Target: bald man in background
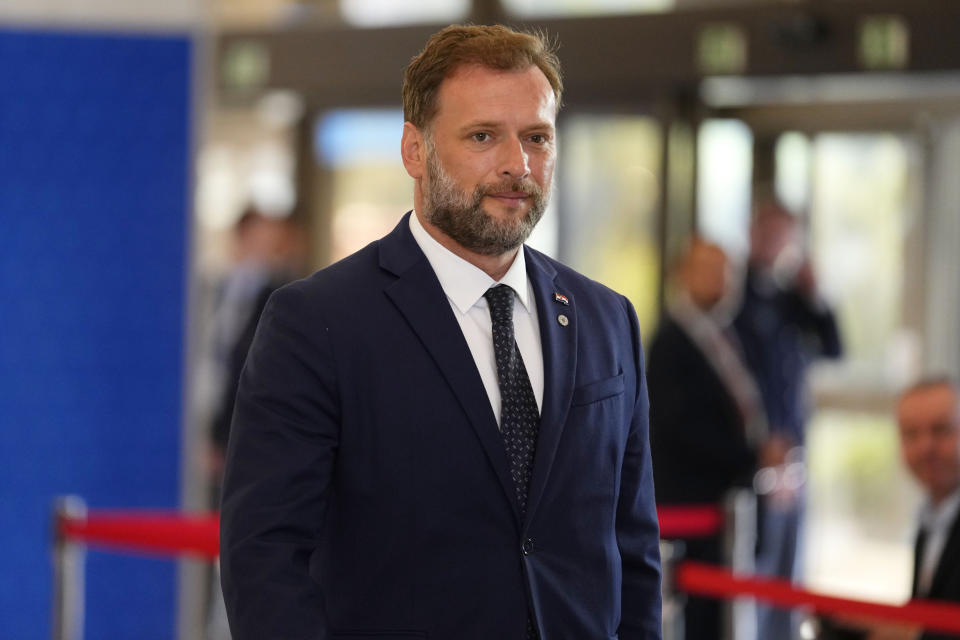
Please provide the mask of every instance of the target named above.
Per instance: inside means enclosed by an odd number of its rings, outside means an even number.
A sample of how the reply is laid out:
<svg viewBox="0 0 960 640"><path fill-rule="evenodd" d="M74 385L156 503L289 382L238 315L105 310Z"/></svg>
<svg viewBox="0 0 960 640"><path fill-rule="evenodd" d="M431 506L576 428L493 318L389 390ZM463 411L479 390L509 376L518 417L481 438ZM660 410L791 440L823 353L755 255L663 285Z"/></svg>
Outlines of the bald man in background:
<svg viewBox="0 0 960 640"><path fill-rule="evenodd" d="M731 282L729 261L721 248L696 238L679 262L673 277L676 289L650 348L648 383L650 398L651 447L658 504L719 504L732 488L750 486L757 465L779 465L787 448L778 441L768 441L764 411L758 389L739 352L737 342L729 328L729 314L723 313ZM715 640L722 637L720 603L714 599L689 597L684 608L685 640ZM724 561L721 536L683 540L687 558L716 563Z"/></svg>

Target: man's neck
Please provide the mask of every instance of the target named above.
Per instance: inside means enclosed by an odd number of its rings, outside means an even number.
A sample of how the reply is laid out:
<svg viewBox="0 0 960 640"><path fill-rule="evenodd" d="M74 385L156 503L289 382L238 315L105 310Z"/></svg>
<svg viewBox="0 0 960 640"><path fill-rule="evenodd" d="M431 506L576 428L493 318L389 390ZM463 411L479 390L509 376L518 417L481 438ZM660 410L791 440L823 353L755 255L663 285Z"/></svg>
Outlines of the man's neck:
<svg viewBox="0 0 960 640"><path fill-rule="evenodd" d="M436 226L429 222L421 212L422 208L418 207L414 212L426 232L446 249L485 272L494 280L499 282L507 272L515 260L519 248L497 255L485 255L474 252L464 247L451 238Z"/></svg>
<svg viewBox="0 0 960 640"><path fill-rule="evenodd" d="M941 508L945 502L954 497L960 498L960 483L947 491L941 492L936 495L932 493L928 493L929 498L932 508L937 509Z"/></svg>

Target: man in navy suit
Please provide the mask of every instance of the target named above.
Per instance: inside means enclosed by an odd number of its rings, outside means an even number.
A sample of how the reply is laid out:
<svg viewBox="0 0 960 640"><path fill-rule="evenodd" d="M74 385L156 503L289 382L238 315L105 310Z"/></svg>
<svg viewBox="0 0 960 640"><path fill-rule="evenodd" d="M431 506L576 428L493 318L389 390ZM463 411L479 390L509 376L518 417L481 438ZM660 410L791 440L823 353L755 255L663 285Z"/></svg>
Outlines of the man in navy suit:
<svg viewBox="0 0 960 640"><path fill-rule="evenodd" d="M660 638L658 534L648 442L647 399L637 318L628 300L522 244L546 208L556 156L555 120L562 92L557 58L542 38L499 27L452 27L435 34L406 70L403 91L405 120L401 149L404 166L414 180L414 209L390 234L342 261L274 293L265 310L241 380L229 445L222 511L221 560L227 608L235 640L350 638L650 640Z"/></svg>
<svg viewBox="0 0 960 640"><path fill-rule="evenodd" d="M756 563L757 573L796 580L800 578L800 554L805 496L793 470L802 469L806 424L811 408L806 379L809 366L817 358L839 358L842 354L842 345L835 314L819 294L816 280L798 219L774 199L759 190L750 231L750 251L743 291L742 305L734 321L734 327L746 360L757 382L765 410L772 439L779 442L788 464L778 468L778 480L772 489L760 495L758 519L759 526ZM758 608L758 637L775 639L796 637L800 617L791 611L760 604Z"/></svg>

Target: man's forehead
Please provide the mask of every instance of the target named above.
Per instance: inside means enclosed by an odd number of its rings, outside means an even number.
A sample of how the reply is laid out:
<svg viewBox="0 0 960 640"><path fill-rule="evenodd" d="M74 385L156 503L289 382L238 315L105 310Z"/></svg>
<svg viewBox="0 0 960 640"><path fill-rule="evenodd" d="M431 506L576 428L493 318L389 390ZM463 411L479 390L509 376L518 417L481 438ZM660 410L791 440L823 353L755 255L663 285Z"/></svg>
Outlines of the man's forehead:
<svg viewBox="0 0 960 640"><path fill-rule="evenodd" d="M555 93L546 76L538 66L532 64L516 69L500 69L476 63L465 63L457 66L443 79L438 88L438 97L448 94L453 86L457 86L461 90L465 87L472 90L477 84L501 79L505 82L514 81L528 75L534 84L539 84L550 100L555 101Z"/></svg>
<svg viewBox="0 0 960 640"><path fill-rule="evenodd" d="M958 394L954 387L946 383L934 385L913 390L901 398L898 411L901 422L911 422L945 418L957 418L960 407L958 403Z"/></svg>
<svg viewBox="0 0 960 640"><path fill-rule="evenodd" d="M508 69L499 68L478 62L461 62L451 67L444 78L441 84L452 79L458 79L472 74L485 73L497 75L502 73L504 76L511 75L522 75L534 70L538 71L549 86L549 81L540 69L536 65L532 63L514 68Z"/></svg>

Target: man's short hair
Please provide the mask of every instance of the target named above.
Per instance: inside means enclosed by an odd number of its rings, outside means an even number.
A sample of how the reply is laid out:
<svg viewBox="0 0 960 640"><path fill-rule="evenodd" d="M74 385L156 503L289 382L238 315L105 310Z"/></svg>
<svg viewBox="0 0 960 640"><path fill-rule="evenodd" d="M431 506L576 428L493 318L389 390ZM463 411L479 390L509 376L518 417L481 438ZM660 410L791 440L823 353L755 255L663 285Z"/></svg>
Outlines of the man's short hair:
<svg viewBox="0 0 960 640"><path fill-rule="evenodd" d="M899 398L900 403L906 398L917 393L940 387L946 387L952 390L956 394L960 397L960 389L955 381L951 376L944 374L937 374L924 377L916 381L901 391Z"/></svg>
<svg viewBox="0 0 960 640"><path fill-rule="evenodd" d="M501 25L484 26L452 25L432 35L421 53L413 58L405 72L402 92L404 119L421 129L427 128L437 111L436 97L441 83L463 65L479 65L501 71L523 71L532 66L539 68L550 83L559 109L563 87L559 59L556 54L556 45L543 34L519 32Z"/></svg>

